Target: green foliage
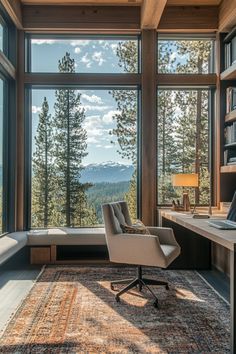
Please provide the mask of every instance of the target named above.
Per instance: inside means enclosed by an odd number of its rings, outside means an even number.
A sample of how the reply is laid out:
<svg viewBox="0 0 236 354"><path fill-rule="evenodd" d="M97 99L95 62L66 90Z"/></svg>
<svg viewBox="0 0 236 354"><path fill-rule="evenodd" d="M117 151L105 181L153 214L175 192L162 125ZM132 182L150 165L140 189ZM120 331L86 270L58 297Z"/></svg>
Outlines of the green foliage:
<svg viewBox="0 0 236 354"><path fill-rule="evenodd" d="M89 205L93 206L93 207L96 212L97 218L97 223L99 224L103 224L101 206L104 203L106 203L114 201L124 200L124 197L128 191L130 183L127 181L122 181L124 182L109 183L105 182L99 183L94 184L91 188L88 189L87 193L87 197Z"/></svg>
<svg viewBox="0 0 236 354"><path fill-rule="evenodd" d="M88 206L86 193L92 184L84 183L80 183L83 159L87 154L87 135L86 130L82 127L85 117L85 113L80 101L81 95L73 89L60 89L55 92L56 100L54 107L55 113L53 118L48 114L49 108L45 97L42 107L42 111L39 115L39 122L35 139L36 149L33 158L32 203L32 225L35 227L42 226L46 227L51 225L56 226L80 226L97 223L96 217L94 209ZM59 63L59 71L62 73L75 73L75 65L74 60L70 58L70 53L66 54Z"/></svg>
<svg viewBox="0 0 236 354"><path fill-rule="evenodd" d="M32 199L32 221L33 225L47 227L51 221L53 205L52 206L53 186L53 173L54 175L52 160L53 139L52 124L52 118L49 112L49 105L45 96L39 116L39 121L35 141L36 148L33 157L33 166Z"/></svg>

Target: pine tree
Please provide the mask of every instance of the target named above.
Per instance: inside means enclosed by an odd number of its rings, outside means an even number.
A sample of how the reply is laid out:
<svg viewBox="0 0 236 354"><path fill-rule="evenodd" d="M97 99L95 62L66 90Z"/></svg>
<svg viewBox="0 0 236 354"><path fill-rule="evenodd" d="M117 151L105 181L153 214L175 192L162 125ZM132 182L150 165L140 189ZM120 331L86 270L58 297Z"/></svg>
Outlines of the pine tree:
<svg viewBox="0 0 236 354"><path fill-rule="evenodd" d="M66 226L78 226L83 225L83 221L86 216L84 206L86 203L86 191L91 185L80 183L81 172L83 168L82 163L83 159L87 154L87 142L86 144L87 135L86 131L83 127L83 123L85 119L85 112L81 105L81 95L76 90L68 88L56 90L56 101L54 107L55 111L54 122L54 127L56 132L55 139L55 164L57 180L57 186L59 193L59 198L61 207L60 210L62 220L59 221ZM75 73L75 64L74 59L70 58L70 54L68 52L59 62L59 72L64 73Z"/></svg>
<svg viewBox="0 0 236 354"><path fill-rule="evenodd" d="M33 155L33 171L32 186L33 184L32 193L32 225L35 227L46 227L50 224L52 213L52 200L53 186L52 181L53 177L52 156L53 140L51 115L49 113L49 106L46 97L44 98L41 111L39 115L39 121L35 138L35 151Z"/></svg>

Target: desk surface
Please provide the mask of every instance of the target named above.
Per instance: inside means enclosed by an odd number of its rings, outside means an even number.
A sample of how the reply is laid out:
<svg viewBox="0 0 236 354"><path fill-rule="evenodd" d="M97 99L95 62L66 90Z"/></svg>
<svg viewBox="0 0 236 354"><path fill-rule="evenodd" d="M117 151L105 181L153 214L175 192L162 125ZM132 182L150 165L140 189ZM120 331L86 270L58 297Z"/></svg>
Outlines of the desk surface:
<svg viewBox="0 0 236 354"><path fill-rule="evenodd" d="M212 227L208 224L209 219L193 219L192 214L184 214L184 213L167 210L163 210L159 209L161 217L163 217L195 232L207 238L212 241L225 247L230 250L236 250L236 230L222 230ZM210 219L222 219L222 216L213 215Z"/></svg>

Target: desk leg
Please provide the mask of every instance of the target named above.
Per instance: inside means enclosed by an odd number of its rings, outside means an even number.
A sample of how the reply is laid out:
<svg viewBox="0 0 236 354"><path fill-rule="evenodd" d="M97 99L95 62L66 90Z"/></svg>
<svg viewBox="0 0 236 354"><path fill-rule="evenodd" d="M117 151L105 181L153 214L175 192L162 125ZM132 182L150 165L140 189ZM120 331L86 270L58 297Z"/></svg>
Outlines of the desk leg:
<svg viewBox="0 0 236 354"><path fill-rule="evenodd" d="M230 314L231 318L230 329L231 330L230 337L231 335L230 341L230 345L231 353L234 354L236 353L236 297L235 299L236 293L236 255L235 251L230 251Z"/></svg>

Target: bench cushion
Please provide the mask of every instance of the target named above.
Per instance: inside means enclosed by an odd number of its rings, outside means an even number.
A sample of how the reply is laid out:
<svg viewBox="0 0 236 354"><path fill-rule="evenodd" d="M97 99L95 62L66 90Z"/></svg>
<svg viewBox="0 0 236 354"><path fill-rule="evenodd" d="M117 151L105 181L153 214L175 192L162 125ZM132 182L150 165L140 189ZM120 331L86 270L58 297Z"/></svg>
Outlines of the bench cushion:
<svg viewBox="0 0 236 354"><path fill-rule="evenodd" d="M6 235L0 238L0 265L22 248L27 244L27 232L15 232Z"/></svg>
<svg viewBox="0 0 236 354"><path fill-rule="evenodd" d="M42 230L33 230L28 233L28 246L49 245L106 245L105 234L105 228L73 228L61 227L59 228L48 229Z"/></svg>

